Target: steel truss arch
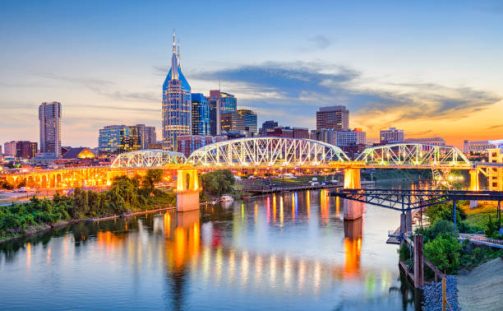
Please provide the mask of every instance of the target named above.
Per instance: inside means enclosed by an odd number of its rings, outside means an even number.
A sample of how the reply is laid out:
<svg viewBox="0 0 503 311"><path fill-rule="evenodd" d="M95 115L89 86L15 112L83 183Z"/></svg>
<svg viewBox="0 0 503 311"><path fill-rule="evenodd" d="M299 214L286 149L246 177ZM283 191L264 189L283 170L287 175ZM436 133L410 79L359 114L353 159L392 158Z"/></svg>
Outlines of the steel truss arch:
<svg viewBox="0 0 503 311"><path fill-rule="evenodd" d="M366 148L355 161L363 161L366 165L381 166L385 167L388 166L431 167L451 167L455 168L464 167L471 167L472 163L468 159L458 148L451 146L441 146L421 144L405 144L393 144Z"/></svg>
<svg viewBox="0 0 503 311"><path fill-rule="evenodd" d="M189 157L187 162L197 166L228 166L232 167L287 166L316 166L333 162L344 162L349 161L348 156L338 147L323 142L307 139L284 138L278 137L258 137L256 138L246 138L223 141L208 145L194 151Z"/></svg>
<svg viewBox="0 0 503 311"><path fill-rule="evenodd" d="M158 149L146 149L119 154L114 160L111 165L112 168L158 168L163 167L169 164L183 164L187 161L185 155L179 152L175 152Z"/></svg>

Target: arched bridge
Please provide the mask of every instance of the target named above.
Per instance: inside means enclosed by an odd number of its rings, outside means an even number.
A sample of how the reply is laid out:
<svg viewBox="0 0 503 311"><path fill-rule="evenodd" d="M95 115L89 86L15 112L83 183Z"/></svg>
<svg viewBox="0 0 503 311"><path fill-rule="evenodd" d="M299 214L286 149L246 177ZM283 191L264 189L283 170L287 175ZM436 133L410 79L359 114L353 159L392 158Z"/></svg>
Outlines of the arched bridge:
<svg viewBox="0 0 503 311"><path fill-rule="evenodd" d="M175 152L157 149L148 149L146 150L142 150L124 153L117 156L114 160L111 165L112 168L161 168L171 164L183 164L187 161L185 155L179 152Z"/></svg>
<svg viewBox="0 0 503 311"><path fill-rule="evenodd" d="M192 153L186 161L194 166L211 167L217 167L221 166L232 167L242 167L246 168L250 167L277 166L315 166L323 164L347 162L351 160L347 156L339 147L315 140L271 137L260 137L256 138L247 138L224 141L208 145L197 150Z"/></svg>
<svg viewBox="0 0 503 311"><path fill-rule="evenodd" d="M394 144L371 147L365 149L356 160L356 162L361 162L367 167L374 167L383 168L387 167L408 168L424 168L428 169L435 168L455 168L460 169L464 168L468 169L473 165L467 158L458 148L450 146L436 146L420 144L403 144Z"/></svg>
<svg viewBox="0 0 503 311"><path fill-rule="evenodd" d="M351 160L339 147L316 140L273 137L258 137L224 141L208 145L196 150L187 158L182 153L160 150L143 150L119 154L110 167L70 168L47 170L36 170L24 173L7 174L0 177L15 185L22 184L23 180L30 187L46 189L59 189L80 186L99 186L109 184L114 177L123 174L143 174L150 168L164 168L167 174L174 175L176 171L192 168L200 169L205 171L225 168L274 174L275 169L318 171L343 170L345 175L345 187L350 188L360 188L360 169L370 168L389 169L397 169L470 170L472 189L477 191L479 167L468 160L459 149L453 147L416 144L397 144L371 147L364 150L358 158Z"/></svg>

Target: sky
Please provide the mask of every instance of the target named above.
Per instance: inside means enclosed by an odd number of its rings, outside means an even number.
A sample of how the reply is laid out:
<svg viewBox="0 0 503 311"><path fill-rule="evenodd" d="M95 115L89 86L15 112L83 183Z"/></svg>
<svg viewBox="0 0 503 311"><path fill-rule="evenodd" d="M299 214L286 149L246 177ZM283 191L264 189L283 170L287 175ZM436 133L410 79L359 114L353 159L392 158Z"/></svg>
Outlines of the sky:
<svg viewBox="0 0 503 311"><path fill-rule="evenodd" d="M350 128L363 128L370 139L378 137L379 130L391 126L404 129L406 137L442 136L451 144L461 146L464 139L503 139L503 1L471 1L385 1L233 1L75 0L0 0L0 142L15 140L38 140L38 105L45 101L59 101L63 105L62 144L74 146L97 146L98 130L105 125L143 123L156 126L160 137L162 84L170 65L172 33L174 29L181 46L182 69L194 92L208 94L212 88L236 94L239 107L257 110L260 125L265 120L277 120L282 125L315 128L315 111L321 106L346 105L350 111Z"/></svg>

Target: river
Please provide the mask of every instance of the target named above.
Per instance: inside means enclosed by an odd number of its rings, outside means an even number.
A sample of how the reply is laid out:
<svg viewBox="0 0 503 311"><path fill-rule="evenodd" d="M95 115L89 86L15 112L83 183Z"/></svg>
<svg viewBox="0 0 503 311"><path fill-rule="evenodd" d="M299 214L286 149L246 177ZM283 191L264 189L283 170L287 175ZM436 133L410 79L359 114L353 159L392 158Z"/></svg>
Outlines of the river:
<svg viewBox="0 0 503 311"><path fill-rule="evenodd" d="M20 241L12 241L0 245L0 310L277 310L415 310L414 300L410 291L399 279L397 246L385 244L388 230L395 229L399 223L399 212L366 205L364 219L350 222L342 220L342 205L339 199L328 197L326 190L271 195L254 199L245 203L236 202L230 207L208 207L200 211L181 214L170 212L92 223L82 223Z"/></svg>

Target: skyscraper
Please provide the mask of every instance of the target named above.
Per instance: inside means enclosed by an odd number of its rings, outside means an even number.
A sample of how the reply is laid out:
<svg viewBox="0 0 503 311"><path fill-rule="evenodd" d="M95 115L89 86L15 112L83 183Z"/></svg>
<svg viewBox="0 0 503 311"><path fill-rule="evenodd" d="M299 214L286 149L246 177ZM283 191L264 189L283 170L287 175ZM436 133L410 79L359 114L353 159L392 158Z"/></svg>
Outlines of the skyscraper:
<svg viewBox="0 0 503 311"><path fill-rule="evenodd" d="M257 115L254 111L247 109L238 109L237 112L243 120L244 126L244 130L247 132L248 136L256 136L257 134Z"/></svg>
<svg viewBox="0 0 503 311"><path fill-rule="evenodd" d="M154 126L147 126L144 124L137 124L135 127L137 128L138 136L140 141L141 149L149 149L151 145L156 144L157 141L156 130Z"/></svg>
<svg viewBox="0 0 503 311"><path fill-rule="evenodd" d="M176 42L175 33L173 36L171 67L164 82L163 87L162 110L162 127L163 140L169 150L177 150L176 139L178 135L190 135L192 132L192 112L191 87L183 74L180 66L179 53L179 49Z"/></svg>
<svg viewBox="0 0 503 311"><path fill-rule="evenodd" d="M235 112L237 108L237 100L235 96L229 93L223 92L219 90L210 90L209 102L210 110L210 134L215 136L221 134L222 127L221 122L222 114L229 112Z"/></svg>
<svg viewBox="0 0 503 311"><path fill-rule="evenodd" d="M59 158L61 154L61 103L57 102L50 102L52 103L43 102L39 107L40 135L40 152L53 155L54 157Z"/></svg>
<svg viewBox="0 0 503 311"><path fill-rule="evenodd" d="M349 112L345 106L332 106L328 107L321 107L316 113L316 128L317 130L325 128L326 129L332 128L339 131L344 130L348 130L349 124Z"/></svg>
<svg viewBox="0 0 503 311"><path fill-rule="evenodd" d="M203 94L197 93L192 93L192 135L201 135L205 136L210 134L210 109L208 99Z"/></svg>

